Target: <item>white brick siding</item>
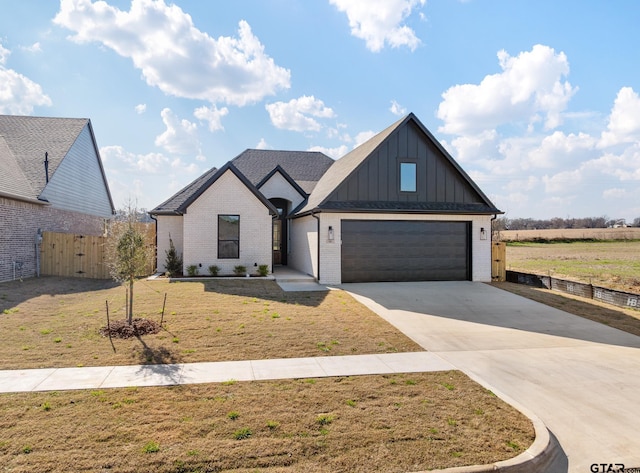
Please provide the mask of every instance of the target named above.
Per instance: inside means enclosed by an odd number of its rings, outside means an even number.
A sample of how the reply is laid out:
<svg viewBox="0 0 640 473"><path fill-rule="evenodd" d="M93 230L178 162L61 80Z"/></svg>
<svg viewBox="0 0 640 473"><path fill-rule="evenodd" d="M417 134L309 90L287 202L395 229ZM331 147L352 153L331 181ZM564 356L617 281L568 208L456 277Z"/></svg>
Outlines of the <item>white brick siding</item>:
<svg viewBox="0 0 640 473"><path fill-rule="evenodd" d="M156 216L157 222L157 272L165 272L166 252L170 249L169 240L171 238L177 253L180 257L184 256L183 220L183 216L178 215L174 216L168 216L161 215Z"/></svg>
<svg viewBox="0 0 640 473"><path fill-rule="evenodd" d="M299 271L317 278L317 220L310 216L290 220L290 241L288 261L288 266Z"/></svg>
<svg viewBox="0 0 640 473"><path fill-rule="evenodd" d="M232 274L234 266L245 265L249 271L254 272L254 264L260 265L265 264L272 266L272 218L268 209L231 171L227 171L198 198L188 207L183 219L183 254L184 272L189 265L199 265L199 274L208 274L209 265L217 265L220 269L220 274ZM219 214L240 215L240 255L238 259L218 259L217 223Z"/></svg>
<svg viewBox="0 0 640 473"><path fill-rule="evenodd" d="M341 219L358 220L414 220L437 221L471 221L472 280L477 281L491 281L491 216L451 215L440 214L428 215L393 214L330 213L320 213L320 249L321 253L320 270L320 284L341 284ZM333 242L328 240L328 226L333 226L334 238ZM487 240L480 240L480 228L486 229ZM312 254L317 251L317 246L310 249Z"/></svg>
<svg viewBox="0 0 640 473"><path fill-rule="evenodd" d="M288 200L291 204L290 209L295 209L304 199L297 190L293 188L289 182L283 177L281 173L276 172L259 190L267 199L280 198Z"/></svg>

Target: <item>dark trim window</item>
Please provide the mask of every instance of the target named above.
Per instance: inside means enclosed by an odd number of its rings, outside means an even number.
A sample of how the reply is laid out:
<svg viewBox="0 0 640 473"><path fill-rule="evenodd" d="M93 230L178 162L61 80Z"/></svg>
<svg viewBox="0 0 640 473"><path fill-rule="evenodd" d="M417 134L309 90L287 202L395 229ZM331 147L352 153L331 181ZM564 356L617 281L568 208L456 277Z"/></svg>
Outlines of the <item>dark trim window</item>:
<svg viewBox="0 0 640 473"><path fill-rule="evenodd" d="M400 162L400 192L417 192L417 164L414 162Z"/></svg>
<svg viewBox="0 0 640 473"><path fill-rule="evenodd" d="M239 235L240 215L218 215L218 259L235 259L239 258Z"/></svg>

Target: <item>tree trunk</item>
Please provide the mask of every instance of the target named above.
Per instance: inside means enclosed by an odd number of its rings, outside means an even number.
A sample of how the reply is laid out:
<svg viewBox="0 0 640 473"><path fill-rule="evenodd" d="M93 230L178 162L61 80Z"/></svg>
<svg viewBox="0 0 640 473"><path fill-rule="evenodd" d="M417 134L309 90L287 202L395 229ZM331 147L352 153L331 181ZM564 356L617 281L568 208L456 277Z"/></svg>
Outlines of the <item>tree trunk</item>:
<svg viewBox="0 0 640 473"><path fill-rule="evenodd" d="M134 281L132 277L129 281L129 297L128 304L129 302L128 313L128 324L130 325L132 324L133 314L133 287Z"/></svg>

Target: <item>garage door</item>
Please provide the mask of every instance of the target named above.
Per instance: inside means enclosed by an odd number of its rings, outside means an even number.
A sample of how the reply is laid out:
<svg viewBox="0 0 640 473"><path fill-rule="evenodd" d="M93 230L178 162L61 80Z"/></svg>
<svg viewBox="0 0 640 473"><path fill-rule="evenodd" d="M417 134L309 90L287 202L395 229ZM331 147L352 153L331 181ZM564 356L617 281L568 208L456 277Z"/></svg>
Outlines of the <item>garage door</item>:
<svg viewBox="0 0 640 473"><path fill-rule="evenodd" d="M343 220L341 228L342 238L341 254L342 264L342 282L402 281L470 280L470 246L469 242L470 222L410 221Z"/></svg>

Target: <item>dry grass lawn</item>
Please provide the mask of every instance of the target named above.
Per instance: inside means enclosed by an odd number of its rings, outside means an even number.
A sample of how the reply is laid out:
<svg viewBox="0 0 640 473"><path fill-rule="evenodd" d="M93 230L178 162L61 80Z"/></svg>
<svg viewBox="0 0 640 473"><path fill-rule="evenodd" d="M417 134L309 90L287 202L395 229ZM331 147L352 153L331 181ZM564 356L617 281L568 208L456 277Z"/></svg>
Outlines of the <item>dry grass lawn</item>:
<svg viewBox="0 0 640 473"><path fill-rule="evenodd" d="M420 347L343 291L313 292L283 292L275 282L266 280L225 280L169 283L165 280L136 282L134 292L134 315L160 321L165 292L167 296L162 332L126 340L104 338L98 334L99 328L106 325L106 300L109 304L111 320L124 318L126 297L125 288L108 281L47 277L0 284L0 331L3 335L3 342L0 346L0 369L173 363L323 356L420 351Z"/></svg>
<svg viewBox="0 0 640 473"><path fill-rule="evenodd" d="M530 422L458 371L422 374L314 379L180 386L169 388L142 388L31 394L0 395L0 460L4 471L27 472L111 471L116 472L302 472L405 472L491 462L512 457L525 450L534 439Z"/></svg>
<svg viewBox="0 0 640 473"><path fill-rule="evenodd" d="M283 380L266 382L234 382L165 387L6 394L0 396L0 461L3 471L26 472L110 471L117 472L220 472L405 472L493 462L516 456L530 446L535 435L530 421L460 372L453 372ZM167 296L164 331L137 339L108 341L97 333L106 320L105 300L109 303L111 318L124 318L125 290L108 282L77 279L43 278L0 284L0 365L1 369L228 360L375 353L421 350L416 344L343 292L309 293L284 293L271 281L139 282L135 291L136 313L160 321L164 292Z"/></svg>

